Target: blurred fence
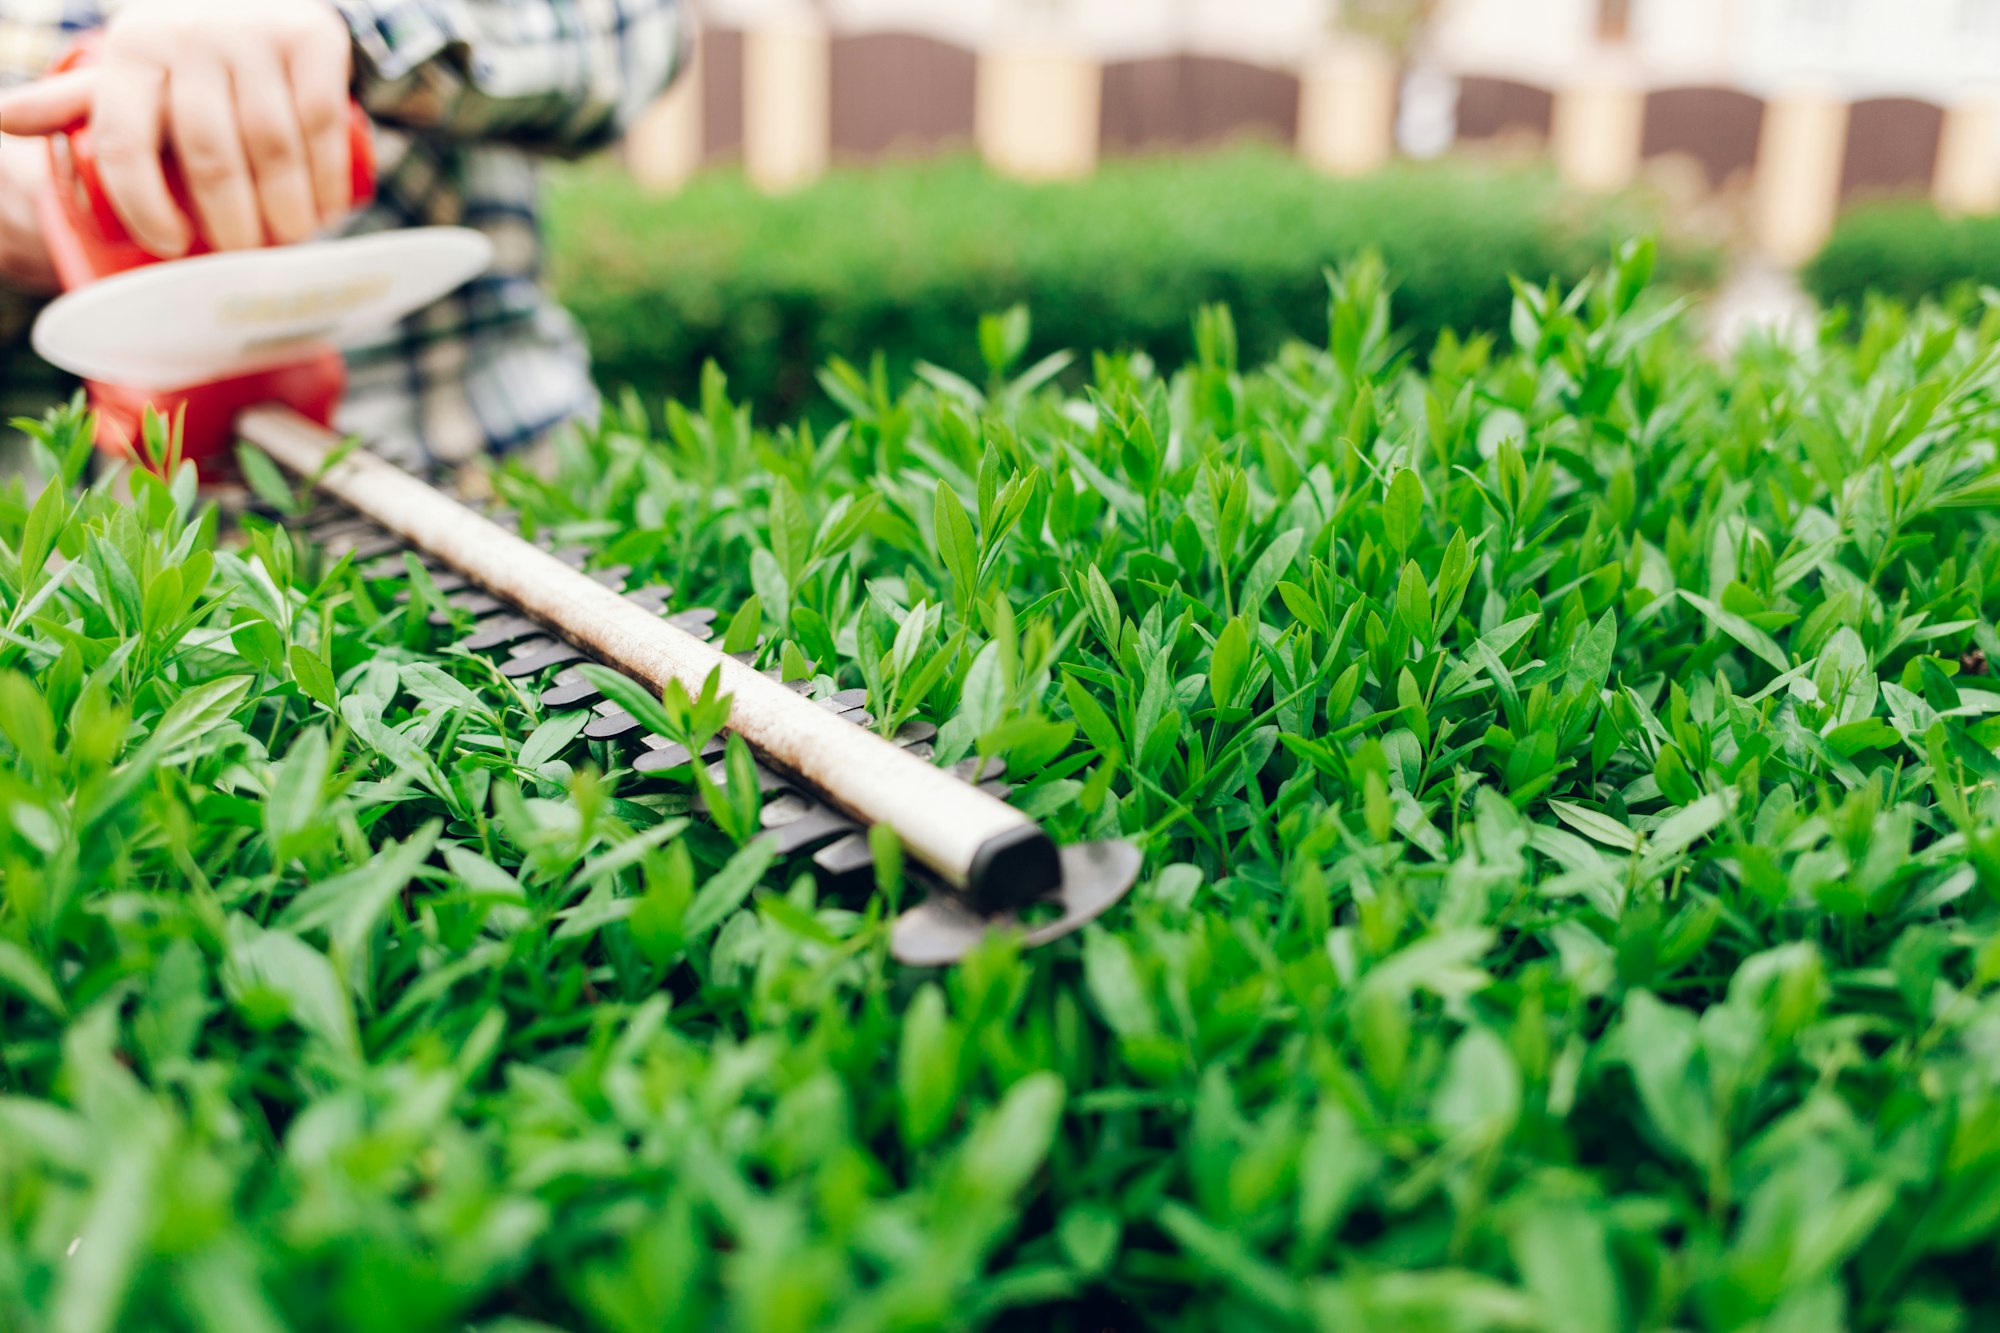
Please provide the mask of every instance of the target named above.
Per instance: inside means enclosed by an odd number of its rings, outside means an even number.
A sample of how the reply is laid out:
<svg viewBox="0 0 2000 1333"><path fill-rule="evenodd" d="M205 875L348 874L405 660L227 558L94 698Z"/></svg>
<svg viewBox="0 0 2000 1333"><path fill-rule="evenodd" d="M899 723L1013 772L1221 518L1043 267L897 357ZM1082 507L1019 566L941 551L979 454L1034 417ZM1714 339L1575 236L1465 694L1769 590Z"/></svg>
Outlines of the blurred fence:
<svg viewBox="0 0 2000 1333"><path fill-rule="evenodd" d="M641 180L668 189L705 165L739 161L759 184L774 190L800 184L834 163L973 149L1002 171L1035 179L1085 174L1108 155L1187 148L1248 137L1290 145L1314 166L1337 175L1371 171L1396 155L1397 125L1414 86L1409 65L1384 46L1327 29L1286 52L1140 51L1122 55L1049 42L949 38L905 29L851 29L795 8L750 21L709 16L693 71L632 134L625 157ZM1929 195L1953 210L2000 207L2000 165L1991 103L1892 96L1851 98L1813 83L1755 91L1725 86L1660 86L1583 63L1562 78L1518 78L1495 70L1445 68L1452 149L1542 152L1579 188L1616 190L1650 173L1712 198L1734 200L1740 226L1766 253L1788 263L1814 251L1844 204L1872 194Z"/></svg>

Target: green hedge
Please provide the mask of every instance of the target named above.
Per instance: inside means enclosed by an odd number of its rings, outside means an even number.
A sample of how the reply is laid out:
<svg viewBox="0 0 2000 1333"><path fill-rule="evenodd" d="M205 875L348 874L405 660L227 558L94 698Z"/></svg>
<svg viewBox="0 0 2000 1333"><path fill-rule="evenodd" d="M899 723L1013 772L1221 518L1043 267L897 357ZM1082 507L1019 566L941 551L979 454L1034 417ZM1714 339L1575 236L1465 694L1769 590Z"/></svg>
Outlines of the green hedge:
<svg viewBox="0 0 2000 1333"><path fill-rule="evenodd" d="M1859 306L1870 292L1910 303L1924 297L1939 297L1972 285L2000 283L2000 217L1947 217L1923 201L1895 201L1860 207L1842 218L1828 242L1800 275L1807 290L1825 306Z"/></svg>
<svg viewBox="0 0 2000 1333"><path fill-rule="evenodd" d="M932 761L1003 757L1012 801L1061 844L1126 839L1144 856L1139 884L1085 931L1031 952L1000 936L950 970L895 965L890 920L925 891L886 858L879 879L822 883L761 835L766 806L737 737L721 780L634 771L638 748L459 643L431 580L314 550L252 515L226 540L192 480L0 488L0 1331L43 1333L1986 1333L2000 1320L2000 476L2000 326L1884 307L1865 339L1800 349L1766 341L1724 365L1646 289L1643 246L1574 301L1528 291L1496 346L1395 357L1378 267L1345 270L1330 353L1240 364L1218 316L1189 364L1090 361L1088 393L916 384L815 442L754 424L718 386L662 429L618 418L494 479L524 529L726 616L723 635L821 698L860 687L882 732L916 713L938 724ZM607 692L695 754L719 718L609 678ZM73 412L37 425L40 469L81 471L90 428Z"/></svg>
<svg viewBox="0 0 2000 1333"><path fill-rule="evenodd" d="M692 396L703 360L714 358L729 374L733 391L774 417L792 414L816 398L815 371L833 354L879 348L898 373L920 357L969 373L979 362L968 332L980 314L1024 302L1032 308L1035 355L1057 349L1140 348L1167 364L1192 354L1190 314L1205 302L1231 306L1247 361L1267 357L1289 336L1324 337L1327 294L1322 267L1372 246L1398 278L1394 319L1414 347L1427 350L1441 330L1500 330L1510 311L1508 277L1573 279L1606 257L1613 230L1651 222L1635 203L1582 204L1544 175L1466 167L1401 167L1363 180L1331 181L1272 149L1241 149L1208 155L1111 162L1086 183L1036 186L997 178L966 158L840 172L787 197L767 198L733 173L706 175L675 195L646 194L621 174L591 167L557 176L549 199L555 285L588 330L605 385ZM1669 258L1667 276L1703 277L1705 258L1689 251Z"/></svg>

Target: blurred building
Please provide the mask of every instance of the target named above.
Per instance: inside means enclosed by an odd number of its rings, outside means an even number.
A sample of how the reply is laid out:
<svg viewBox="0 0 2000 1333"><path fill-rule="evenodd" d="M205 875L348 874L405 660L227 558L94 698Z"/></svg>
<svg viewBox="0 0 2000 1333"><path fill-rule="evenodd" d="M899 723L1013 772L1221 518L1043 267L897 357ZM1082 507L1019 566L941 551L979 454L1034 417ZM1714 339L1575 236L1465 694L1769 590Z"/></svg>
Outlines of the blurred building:
<svg viewBox="0 0 2000 1333"><path fill-rule="evenodd" d="M705 33L697 71L635 135L629 151L635 171L666 187L707 161L741 160L759 183L778 189L810 178L832 161L977 148L1000 170L1041 177L1081 174L1107 154L1184 148L1249 136L1285 143L1328 172L1369 171L1395 156L1511 147L1545 154L1580 188L1617 189L1645 175L1678 178L1684 188L1739 200L1743 227L1768 255L1791 262L1813 250L1843 204L1877 193L1926 194L1955 210L2000 206L2000 0L700 0Z"/></svg>

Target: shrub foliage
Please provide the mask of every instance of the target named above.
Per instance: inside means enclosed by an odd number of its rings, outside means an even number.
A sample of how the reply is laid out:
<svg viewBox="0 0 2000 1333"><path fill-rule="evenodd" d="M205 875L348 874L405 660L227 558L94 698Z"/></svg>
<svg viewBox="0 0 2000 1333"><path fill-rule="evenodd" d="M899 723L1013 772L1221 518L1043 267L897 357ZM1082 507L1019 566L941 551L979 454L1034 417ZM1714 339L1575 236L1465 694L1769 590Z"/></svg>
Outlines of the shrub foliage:
<svg viewBox="0 0 2000 1333"><path fill-rule="evenodd" d="M1948 298L1978 286L2000 285L2000 217L1950 217L1922 201L1888 201L1861 206L1844 216L1819 254L1807 265L1801 276L1809 292L1824 305L1862 309L1871 294L1907 304L1927 298Z"/></svg>
<svg viewBox="0 0 2000 1333"><path fill-rule="evenodd" d="M1031 185L997 178L969 159L841 171L791 195L769 199L736 175L705 175L674 195L647 195L620 172L588 172L555 178L549 203L552 283L587 331L601 379L609 388L693 398L699 369L710 358L729 368L732 390L765 420L785 421L820 403L814 375L829 358L881 351L898 379L919 359L939 360L961 374L978 370L963 337L980 314L1026 302L1034 313L1032 360L1059 349L1142 350L1167 367L1193 355L1188 315L1204 302L1230 306L1246 364L1263 363L1289 338L1325 341L1323 266L1373 247L1395 273L1394 324L1420 350L1444 329L1502 331L1510 309L1509 275L1573 282L1604 254L1620 220L1637 214L1637 205L1584 204L1544 175L1464 167L1404 167L1359 180L1330 181L1273 148L1247 148L1207 155L1107 163L1086 182ZM1682 246L1671 260L1679 277L1705 276L1707 256Z"/></svg>
<svg viewBox="0 0 2000 1333"><path fill-rule="evenodd" d="M1879 309L1860 338L1710 364L1645 288L1647 249L1577 289L1518 291L1507 341L1444 339L1421 375L1395 352L1381 270L1358 263L1333 282L1329 338L1242 368L1226 315L1205 311L1184 368L1100 356L1079 395L1033 386L1019 316L982 325L983 373L897 393L842 364L826 375L845 417L834 431L756 430L716 376L654 436L636 408L566 446L553 482L510 473L504 492L527 520L710 599L870 696L885 725L916 707L945 722L944 750L1008 752L1053 832L1138 839L1149 868L1132 901L1081 937L1026 955L1002 938L947 975L897 971L884 952L894 873L871 900L832 902L741 834L685 817L687 789L646 780L427 626L432 599L320 564L269 526L218 544L187 483L138 482L135 504L12 483L0 508L0 1081L0 1322L13 1329L898 1329L989 1326L1279 1329L1967 1329L1992 1325L2000 1206L2000 691L1995 691L2000 328ZM67 416L42 428L58 454L88 448Z"/></svg>

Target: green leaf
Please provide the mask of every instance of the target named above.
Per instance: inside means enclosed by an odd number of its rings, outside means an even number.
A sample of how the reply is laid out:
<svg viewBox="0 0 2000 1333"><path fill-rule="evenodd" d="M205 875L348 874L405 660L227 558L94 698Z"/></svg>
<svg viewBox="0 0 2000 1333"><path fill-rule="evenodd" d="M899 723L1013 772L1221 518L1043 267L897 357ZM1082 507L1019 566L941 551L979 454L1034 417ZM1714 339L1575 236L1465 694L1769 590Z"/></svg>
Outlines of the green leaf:
<svg viewBox="0 0 2000 1333"><path fill-rule="evenodd" d="M761 878L776 857L775 847L765 839L753 839L737 849L728 862L703 884L687 912L683 927L685 937L691 941L700 938L718 926L745 903Z"/></svg>
<svg viewBox="0 0 2000 1333"><path fill-rule="evenodd" d="M5 988L34 1003L53 1016L60 1018L67 1016L67 1008L53 979L43 965L30 953L11 941L0 939L0 988Z"/></svg>
<svg viewBox="0 0 2000 1333"><path fill-rule="evenodd" d="M1423 488L1415 472L1408 469L1399 469L1388 487L1382 511L1386 540L1399 562L1406 558L1420 530L1424 499Z"/></svg>
<svg viewBox="0 0 2000 1333"><path fill-rule="evenodd" d="M319 654L301 642L294 642L283 656L292 671L292 679L309 699L324 709L335 709L340 706L340 691L334 687L334 675Z"/></svg>
<svg viewBox="0 0 2000 1333"><path fill-rule="evenodd" d="M976 588L978 563L977 545L964 505L946 482L940 480L937 484L934 509L939 554L950 574L961 605L968 604Z"/></svg>
<svg viewBox="0 0 2000 1333"><path fill-rule="evenodd" d="M1228 622L1218 636L1211 654L1209 669L1209 684L1216 705L1223 709L1235 708L1241 701L1239 696L1248 674L1250 663L1249 631L1244 618L1239 615Z"/></svg>
<svg viewBox="0 0 2000 1333"><path fill-rule="evenodd" d="M1055 1135L1066 1096L1061 1079L1051 1071L1033 1072L1009 1088L1000 1103L977 1123L964 1141L957 1164L958 1173L973 1197L999 1201L1009 1200L1021 1192L1045 1160Z"/></svg>
<svg viewBox="0 0 2000 1333"><path fill-rule="evenodd" d="M905 1143L914 1149L929 1145L944 1131L958 1106L962 1036L947 1011L944 995L933 983L920 988L905 1013L896 1069L901 1129Z"/></svg>
<svg viewBox="0 0 2000 1333"><path fill-rule="evenodd" d="M1635 830L1602 813L1566 801L1549 800L1549 807L1563 822L1586 837L1622 852L1631 853L1637 851L1642 836Z"/></svg>
<svg viewBox="0 0 2000 1333"><path fill-rule="evenodd" d="M738 609L731 618L723 637L722 652L732 655L747 652L757 647L761 634L763 620L761 599L753 593Z"/></svg>
<svg viewBox="0 0 2000 1333"><path fill-rule="evenodd" d="M661 701L650 689L622 673L594 663L583 663L577 668L579 676L608 699L633 717L648 731L662 736L677 737L680 730L668 715Z"/></svg>
<svg viewBox="0 0 2000 1333"><path fill-rule="evenodd" d="M1405 564L1399 582L1396 598L1396 611L1406 629L1427 649L1435 639L1436 634L1429 588L1421 571L1413 561Z"/></svg>
<svg viewBox="0 0 2000 1333"><path fill-rule="evenodd" d="M335 954L356 964L355 954L386 910L428 860L442 830L442 823L433 819L400 844L391 843L366 863L314 884L294 898L278 919L281 926L297 934L326 928Z"/></svg>
<svg viewBox="0 0 2000 1333"><path fill-rule="evenodd" d="M539 770L567 750L589 723L591 714L578 710L549 716L524 741L515 761L518 766L529 771Z"/></svg>
<svg viewBox="0 0 2000 1333"><path fill-rule="evenodd" d="M263 930L242 917L231 918L230 942L222 977L238 1006L250 1006L254 1012L268 1012L274 1004L276 1011L347 1055L359 1055L360 1049L353 1011L337 974L327 956L293 934L280 930Z"/></svg>
<svg viewBox="0 0 2000 1333"><path fill-rule="evenodd" d="M1723 608L1711 601L1683 589L1679 595L1703 614L1712 624L1779 672L1789 671L1793 665L1784 652L1770 636L1740 616Z"/></svg>
<svg viewBox="0 0 2000 1333"><path fill-rule="evenodd" d="M240 675L219 678L194 687L175 699L155 725L145 747L156 763L183 764L213 749L223 738L220 729L246 697L255 679L249 676Z"/></svg>

